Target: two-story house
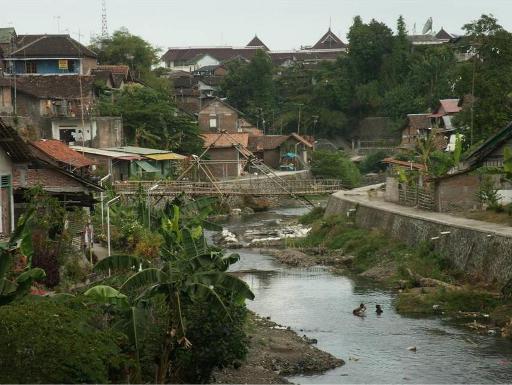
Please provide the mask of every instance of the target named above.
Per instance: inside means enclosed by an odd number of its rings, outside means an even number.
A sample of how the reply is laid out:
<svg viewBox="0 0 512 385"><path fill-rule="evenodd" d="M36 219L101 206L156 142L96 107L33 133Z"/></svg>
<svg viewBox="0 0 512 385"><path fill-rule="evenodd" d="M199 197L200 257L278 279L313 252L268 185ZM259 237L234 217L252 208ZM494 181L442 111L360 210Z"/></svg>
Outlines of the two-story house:
<svg viewBox="0 0 512 385"><path fill-rule="evenodd" d="M97 55L92 51L68 35L16 35L9 49L4 48L4 60L7 62L8 72L18 76L27 75L69 75L86 74L97 65Z"/></svg>

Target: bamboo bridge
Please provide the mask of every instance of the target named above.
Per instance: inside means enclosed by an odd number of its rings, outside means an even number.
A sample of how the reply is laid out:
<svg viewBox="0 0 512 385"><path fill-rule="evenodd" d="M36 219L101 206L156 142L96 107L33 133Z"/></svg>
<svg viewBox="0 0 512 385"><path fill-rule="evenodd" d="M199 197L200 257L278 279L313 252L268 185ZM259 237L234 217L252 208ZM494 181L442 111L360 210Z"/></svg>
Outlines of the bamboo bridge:
<svg viewBox="0 0 512 385"><path fill-rule="evenodd" d="M298 197L312 195L320 195L331 194L338 191L346 189L342 181L334 179L309 179L285 180L281 178L253 178L239 180L215 181L202 182L179 180L181 181L127 181L114 183L113 188L118 195L123 195L127 196L139 194L149 194L153 196L164 197L170 197L182 194L194 196L286 196Z"/></svg>

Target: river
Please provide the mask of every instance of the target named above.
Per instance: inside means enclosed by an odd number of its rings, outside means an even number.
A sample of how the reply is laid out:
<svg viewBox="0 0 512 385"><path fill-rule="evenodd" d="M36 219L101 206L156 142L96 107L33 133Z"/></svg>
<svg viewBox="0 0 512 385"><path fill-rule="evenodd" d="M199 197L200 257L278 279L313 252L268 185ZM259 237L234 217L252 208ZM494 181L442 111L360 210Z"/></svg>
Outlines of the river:
<svg viewBox="0 0 512 385"><path fill-rule="evenodd" d="M294 269L279 264L271 257L249 249L236 250L241 256L241 260L231 267L233 271L243 272L242 276L257 296L247 304L250 309L263 316L270 316L272 320L280 324L289 326L298 333L318 340L317 347L345 360L346 365L319 375L292 377L290 381L303 384L326 383L512 383L512 343L504 338L484 335L477 335L443 318L419 318L403 317L395 312L392 305L395 293L369 281L334 275L325 268ZM249 228L275 225L276 220L283 220L302 214L304 209L277 209L269 212L256 214L248 218L232 219L223 225L238 234ZM351 312L360 302L368 306L368 315L364 318L354 317ZM385 312L380 317L374 313L375 304L381 304ZM417 348L416 352L406 349L413 346Z"/></svg>

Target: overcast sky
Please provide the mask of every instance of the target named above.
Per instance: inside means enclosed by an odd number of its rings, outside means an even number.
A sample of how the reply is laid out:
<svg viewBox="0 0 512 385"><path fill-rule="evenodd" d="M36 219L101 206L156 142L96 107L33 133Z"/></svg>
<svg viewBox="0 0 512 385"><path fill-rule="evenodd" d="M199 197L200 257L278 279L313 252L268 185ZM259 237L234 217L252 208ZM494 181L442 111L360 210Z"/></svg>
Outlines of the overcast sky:
<svg viewBox="0 0 512 385"><path fill-rule="evenodd" d="M346 41L346 34L355 15L361 15L365 21L375 18L394 28L397 17L401 14L405 17L410 33L415 23L419 34L427 18L433 16L435 31L442 27L453 33L461 33L461 26L485 13L493 13L505 28L512 30L512 0L270 0L107 0L108 27L111 32L123 26L159 47L205 45L245 45L256 34L273 50L298 48L302 45L312 45L325 33L331 22L333 31ZM0 26L14 26L19 34L57 33L60 23L60 32L68 32L77 40L81 33L81 41L87 43L92 35L101 33L101 0L0 0Z"/></svg>

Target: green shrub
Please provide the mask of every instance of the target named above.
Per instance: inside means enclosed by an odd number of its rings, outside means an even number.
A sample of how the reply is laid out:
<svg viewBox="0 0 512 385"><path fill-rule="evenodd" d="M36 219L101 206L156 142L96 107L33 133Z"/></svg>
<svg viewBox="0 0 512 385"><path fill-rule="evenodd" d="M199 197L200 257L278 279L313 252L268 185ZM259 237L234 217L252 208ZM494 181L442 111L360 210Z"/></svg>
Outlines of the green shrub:
<svg viewBox="0 0 512 385"><path fill-rule="evenodd" d="M312 153L311 171L315 177L340 179L349 187L353 188L359 185L361 177L359 170L353 162L342 152L316 151Z"/></svg>
<svg viewBox="0 0 512 385"><path fill-rule="evenodd" d="M363 174L375 172L379 172L383 171L387 168L386 164L382 163L382 160L388 156L386 152L382 150L374 152L367 155L363 161L359 164L359 169Z"/></svg>
<svg viewBox="0 0 512 385"><path fill-rule="evenodd" d="M206 303L199 302L185 308L184 315L187 325L187 337L192 343L192 348L188 350L180 349L177 353L174 376L174 382L187 383L208 383L212 372L216 368L221 368L231 365L235 361L245 358L248 348L248 340L244 328L247 317L247 311L244 305L239 305L232 303L227 308L229 316L223 308L213 308Z"/></svg>
<svg viewBox="0 0 512 385"><path fill-rule="evenodd" d="M314 222L322 218L325 212L325 208L321 207L315 207L309 212L303 215L299 218L299 223L306 225L312 224Z"/></svg>
<svg viewBox="0 0 512 385"><path fill-rule="evenodd" d="M105 383L115 380L124 382L121 369L127 362L118 344L123 342L123 336L93 324L95 313L87 309L77 302L69 303L58 303L49 299L32 299L22 303L0 307L0 383Z"/></svg>

